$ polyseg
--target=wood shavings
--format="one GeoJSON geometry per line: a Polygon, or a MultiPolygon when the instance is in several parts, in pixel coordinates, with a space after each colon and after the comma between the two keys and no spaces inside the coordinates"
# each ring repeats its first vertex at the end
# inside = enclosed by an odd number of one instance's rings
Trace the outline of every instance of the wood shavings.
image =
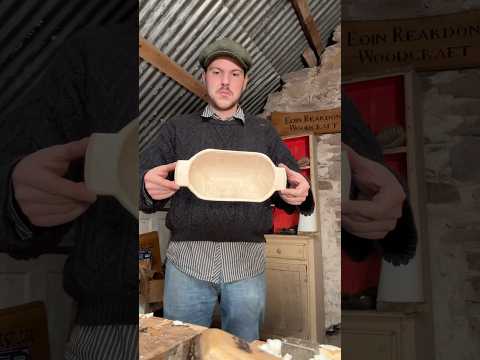
{"type": "Polygon", "coordinates": [[[282,354],[281,356],[282,350],[282,341],[278,339],[267,339],[266,343],[259,346],[259,349],[269,354],[279,358],[282,358],[282,354]]]}
{"type": "Polygon", "coordinates": [[[154,316],[153,312],[149,313],[143,314],[139,314],[139,318],[142,319],[150,318],[154,316]]]}
{"type": "Polygon", "coordinates": [[[187,324],[183,322],[178,320],[174,320],[172,323],[172,326],[184,326],[188,327],[188,324],[187,324]]]}

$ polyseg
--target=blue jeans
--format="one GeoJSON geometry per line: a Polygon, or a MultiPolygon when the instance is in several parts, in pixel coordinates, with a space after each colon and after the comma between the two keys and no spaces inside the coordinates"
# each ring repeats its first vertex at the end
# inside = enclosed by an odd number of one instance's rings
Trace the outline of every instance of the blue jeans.
{"type": "Polygon", "coordinates": [[[261,274],[255,277],[234,282],[217,284],[197,279],[183,273],[167,260],[166,267],[164,297],[164,317],[173,320],[178,320],[207,327],[210,327],[214,309],[220,294],[220,304],[222,329],[249,342],[259,338],[259,329],[263,319],[265,304],[265,274],[261,274]]]}

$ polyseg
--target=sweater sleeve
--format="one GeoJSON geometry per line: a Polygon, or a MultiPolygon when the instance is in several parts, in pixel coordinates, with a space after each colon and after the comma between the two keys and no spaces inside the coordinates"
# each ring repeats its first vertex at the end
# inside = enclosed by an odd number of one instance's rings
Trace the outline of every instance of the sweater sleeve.
{"type": "Polygon", "coordinates": [[[65,45],[58,51],[50,65],[40,79],[34,86],[19,102],[14,108],[0,116],[0,189],[0,206],[1,210],[0,221],[0,250],[22,258],[38,256],[43,252],[47,252],[62,240],[70,225],[47,228],[33,227],[17,205],[13,192],[11,177],[14,167],[20,159],[40,149],[57,144],[60,144],[77,139],[67,139],[66,132],[66,125],[82,117],[82,105],[84,97],[82,85],[84,71],[81,57],[76,50],[76,45],[70,41],[70,45],[65,45]]]}
{"type": "MultiPolygon", "coordinates": [[[[286,145],[284,144],[275,128],[270,124],[268,124],[267,136],[268,142],[270,145],[270,156],[275,165],[284,164],[294,171],[299,172],[300,170],[297,162],[286,145]]],[[[315,203],[312,191],[310,187],[306,200],[300,205],[298,206],[287,204],[279,195],[277,191],[272,198],[272,200],[276,206],[284,210],[288,213],[292,213],[297,209],[304,215],[311,215],[313,212],[315,207],[315,203]]]]}
{"type": "MultiPolygon", "coordinates": [[[[168,164],[176,161],[177,157],[175,147],[175,118],[167,121],[160,127],[158,135],[154,139],[140,155],[140,168],[139,179],[141,186],[140,197],[139,202],[141,211],[148,213],[150,213],[161,210],[170,199],[161,200],[161,201],[152,199],[145,188],[144,179],[145,174],[151,169],[155,167],[168,164]]],[[[167,178],[172,181],[174,173],[172,171],[167,178]]]]}
{"type": "MultiPolygon", "coordinates": [[[[398,221],[395,229],[389,232],[386,237],[378,241],[356,237],[342,228],[342,249],[355,261],[361,261],[367,258],[368,255],[377,248],[381,251],[385,260],[395,265],[406,264],[414,257],[416,251],[417,235],[413,215],[410,204],[407,199],[404,203],[401,217],[398,221]]],[[[369,159],[383,164],[387,169],[391,170],[384,162],[381,148],[373,134],[363,121],[360,114],[353,104],[346,96],[342,95],[342,142],[348,145],[359,154],[369,159]]],[[[408,192],[406,185],[402,179],[392,171],[393,174],[404,188],[405,192],[408,192]]]]}

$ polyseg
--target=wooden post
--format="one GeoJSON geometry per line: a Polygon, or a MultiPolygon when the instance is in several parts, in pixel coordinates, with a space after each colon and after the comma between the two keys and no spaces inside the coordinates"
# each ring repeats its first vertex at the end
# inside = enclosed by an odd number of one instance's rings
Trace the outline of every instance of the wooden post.
{"type": "Polygon", "coordinates": [[[290,0],[296,12],[303,30],[308,41],[319,59],[324,49],[321,39],[321,35],[311,14],[309,8],[307,0],[290,0]]]}

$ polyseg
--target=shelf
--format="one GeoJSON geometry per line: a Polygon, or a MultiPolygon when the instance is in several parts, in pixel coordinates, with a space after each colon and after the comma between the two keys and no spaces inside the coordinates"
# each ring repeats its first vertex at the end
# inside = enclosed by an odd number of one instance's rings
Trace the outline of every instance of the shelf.
{"type": "Polygon", "coordinates": [[[406,313],[408,312],[403,312],[397,311],[399,312],[387,311],[365,310],[342,310],[342,316],[353,317],[362,317],[385,318],[411,318],[416,317],[417,313],[412,312],[406,313]]]}
{"type": "MultiPolygon", "coordinates": [[[[316,137],[312,134],[298,134],[294,135],[281,137],[283,142],[290,152],[298,167],[298,171],[310,181],[312,185],[312,191],[315,195],[315,181],[311,181],[316,178],[316,137]]],[[[298,209],[290,214],[280,208],[274,208],[273,213],[273,232],[277,233],[282,229],[289,229],[298,227],[300,219],[300,213],[298,209]]]]}
{"type": "Polygon", "coordinates": [[[399,154],[408,152],[407,151],[407,147],[405,146],[401,146],[403,147],[398,147],[394,148],[386,149],[383,151],[384,155],[395,154],[399,154]]]}

